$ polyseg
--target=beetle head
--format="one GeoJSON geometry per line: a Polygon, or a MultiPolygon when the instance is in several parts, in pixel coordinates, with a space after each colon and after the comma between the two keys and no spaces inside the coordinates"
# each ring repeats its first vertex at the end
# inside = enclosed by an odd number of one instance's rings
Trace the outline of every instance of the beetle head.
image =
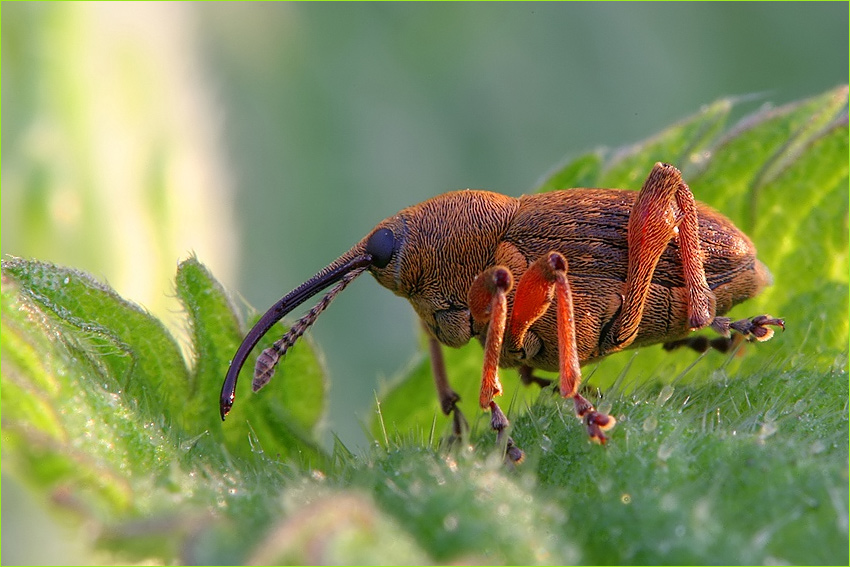
{"type": "Polygon", "coordinates": [[[383,262],[370,265],[369,270],[379,283],[394,293],[407,299],[433,336],[449,346],[460,346],[469,340],[471,334],[467,301],[468,292],[475,277],[494,262],[497,248],[519,203],[516,199],[490,192],[466,190],[446,193],[406,209],[380,223],[365,241],[376,249],[375,258],[379,247],[390,255],[381,257],[383,262]]]}

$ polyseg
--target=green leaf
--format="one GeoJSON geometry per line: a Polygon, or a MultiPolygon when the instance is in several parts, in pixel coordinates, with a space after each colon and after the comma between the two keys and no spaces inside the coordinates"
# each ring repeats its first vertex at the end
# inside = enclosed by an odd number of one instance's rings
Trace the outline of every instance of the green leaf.
{"type": "Polygon", "coordinates": [[[170,462],[178,458],[180,415],[169,412],[168,399],[156,388],[187,376],[175,343],[163,328],[137,307],[122,300],[84,274],[40,263],[15,260],[3,263],[2,373],[4,460],[10,458],[32,485],[72,494],[76,508],[97,519],[137,514],[154,499],[172,491],[175,486],[170,480],[170,462]],[[103,324],[107,319],[91,318],[92,311],[118,318],[116,324],[103,324]],[[147,350],[141,361],[143,349],[160,349],[161,357],[147,350]],[[166,374],[160,378],[151,375],[156,369],[166,374]]]}
{"type": "Polygon", "coordinates": [[[540,485],[536,495],[539,505],[554,501],[567,521],[550,525],[553,537],[580,542],[580,564],[700,564],[705,562],[759,564],[769,558],[789,564],[830,564],[847,554],[846,466],[848,425],[846,406],[848,392],[846,359],[815,372],[782,370],[771,364],[747,376],[724,375],[722,380],[703,385],[663,386],[643,385],[630,396],[614,390],[608,394],[619,421],[612,440],[603,451],[586,441],[577,421],[556,401],[546,396],[517,421],[513,436],[520,446],[530,448],[528,460],[540,485]]]}
{"type": "Polygon", "coordinates": [[[219,414],[217,410],[218,396],[222,381],[222,369],[228,367],[229,354],[241,340],[243,332],[233,309],[229,303],[224,291],[207,270],[194,256],[178,264],[176,281],[177,294],[188,315],[192,341],[191,347],[194,361],[192,372],[194,386],[193,393],[206,401],[190,409],[200,410],[192,417],[194,422],[203,423],[220,440],[222,431],[219,414]]]}
{"type": "MultiPolygon", "coordinates": [[[[179,266],[176,292],[189,313],[194,359],[190,373],[176,341],[159,321],[84,273],[39,262],[14,259],[2,262],[2,332],[3,458],[28,484],[67,499],[74,510],[100,526],[99,544],[136,560],[148,557],[174,558],[199,521],[217,507],[238,515],[251,508],[250,521],[243,521],[234,532],[249,542],[256,538],[255,529],[266,521],[274,507],[257,505],[280,487],[290,467],[317,465],[327,460],[315,439],[324,406],[324,382],[317,361],[308,344],[301,344],[280,381],[292,374],[303,395],[279,398],[252,396],[243,404],[249,417],[223,424],[218,416],[218,395],[229,358],[239,344],[243,333],[220,285],[194,257],[179,266]],[[278,471],[278,458],[286,458],[291,465],[278,471]],[[136,517],[148,518],[137,525],[136,517]]],[[[216,537],[217,549],[226,554],[230,537],[216,537]]],[[[223,526],[211,524],[210,529],[217,533],[223,526]]]]}
{"type": "Polygon", "coordinates": [[[160,322],[139,307],[118,297],[113,291],[84,273],[43,263],[13,259],[2,263],[4,276],[14,279],[23,295],[34,305],[49,313],[57,339],[66,342],[92,365],[103,367],[101,373],[106,381],[100,386],[114,392],[124,392],[145,419],[159,421],[166,417],[182,425],[182,409],[193,388],[178,345],[160,322]]]}
{"type": "Polygon", "coordinates": [[[237,401],[225,425],[221,423],[218,407],[223,376],[245,332],[241,327],[222,287],[194,257],[179,264],[177,276],[178,296],[188,312],[193,333],[192,347],[196,362],[193,370],[199,402],[195,407],[199,413],[195,418],[219,439],[226,438],[230,449],[245,457],[252,451],[287,457],[297,455],[305,464],[320,465],[324,457],[318,444],[317,431],[324,414],[327,386],[323,370],[308,341],[293,347],[277,370],[274,387],[255,394],[250,391],[251,375],[258,352],[286,330],[281,324],[273,328],[245,365],[237,392],[237,401]]]}

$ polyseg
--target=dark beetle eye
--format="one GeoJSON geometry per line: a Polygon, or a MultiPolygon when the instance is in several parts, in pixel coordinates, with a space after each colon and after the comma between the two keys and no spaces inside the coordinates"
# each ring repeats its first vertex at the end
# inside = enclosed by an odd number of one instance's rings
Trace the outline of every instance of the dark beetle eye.
{"type": "Polygon", "coordinates": [[[368,240],[366,247],[366,252],[372,256],[372,264],[379,268],[383,268],[390,262],[393,252],[395,244],[395,238],[393,233],[390,229],[383,228],[373,233],[368,240]]]}

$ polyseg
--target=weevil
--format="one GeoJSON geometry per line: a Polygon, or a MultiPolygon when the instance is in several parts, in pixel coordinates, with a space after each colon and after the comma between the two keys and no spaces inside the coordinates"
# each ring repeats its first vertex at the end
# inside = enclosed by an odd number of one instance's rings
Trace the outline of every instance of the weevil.
{"type": "Polygon", "coordinates": [[[724,316],[733,306],[758,294],[772,279],[749,238],[726,217],[694,198],[680,171],[670,164],[656,163],[639,191],[612,189],[568,189],[513,198],[488,191],[465,190],[442,194],[387,218],[347,252],[273,305],[248,332],[231,362],[220,395],[220,413],[223,420],[233,406],[238,375],[251,350],[275,323],[320,291],[333,286],[287,333],[258,356],[253,381],[254,392],[268,383],[279,360],[349,283],[368,270],[382,286],[409,300],[428,335],[433,374],[441,411],[452,418],[456,437],[467,427],[442,359],[441,346],[459,347],[476,338],[483,344],[484,354],[479,406],[491,414],[490,424],[509,462],[521,462],[523,454],[506,432],[510,422],[495,400],[502,390],[497,368],[517,367],[522,383],[547,386],[551,381],[534,375],[533,370],[557,371],[559,395],[571,400],[592,441],[604,444],[616,418],[598,411],[579,391],[581,366],[624,349],[664,343],[667,349],[684,344],[704,349],[706,339],[688,334],[709,325],[723,337],[708,344],[727,347],[733,332],[758,342],[771,338],[774,326],[784,329],[784,320],[767,315],[734,321],[724,316]]]}

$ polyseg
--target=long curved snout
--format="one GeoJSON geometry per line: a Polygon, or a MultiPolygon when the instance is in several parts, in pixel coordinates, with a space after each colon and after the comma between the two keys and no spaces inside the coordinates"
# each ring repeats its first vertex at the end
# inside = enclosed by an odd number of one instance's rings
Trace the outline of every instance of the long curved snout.
{"type": "MultiPolygon", "coordinates": [[[[235,398],[235,390],[239,374],[251,351],[266,333],[281,319],[307,300],[334,283],[343,282],[326,295],[319,304],[325,306],[351,281],[361,274],[373,261],[371,254],[363,253],[345,261],[348,254],[342,257],[285,296],[272,306],[257,322],[246,335],[232,359],[223,384],[220,396],[220,414],[223,421],[232,408],[235,398]]],[[[285,336],[290,346],[301,336],[319,314],[315,312],[306,325],[293,326],[299,330],[292,336],[285,336]]],[[[263,369],[268,374],[266,381],[271,377],[273,365],[264,364],[263,369]]],[[[279,353],[276,358],[283,354],[279,353]]]]}
{"type": "Polygon", "coordinates": [[[223,383],[220,395],[220,416],[223,421],[233,407],[238,376],[252,350],[266,333],[280,320],[304,302],[331,285],[337,284],[272,347],[266,349],[258,359],[254,375],[254,387],[255,391],[271,380],[276,365],[280,358],[306,331],[336,296],[352,281],[370,267],[383,268],[390,262],[396,248],[396,240],[393,232],[385,228],[378,228],[335,261],[275,303],[257,322],[246,335],[232,359],[223,383]]]}

